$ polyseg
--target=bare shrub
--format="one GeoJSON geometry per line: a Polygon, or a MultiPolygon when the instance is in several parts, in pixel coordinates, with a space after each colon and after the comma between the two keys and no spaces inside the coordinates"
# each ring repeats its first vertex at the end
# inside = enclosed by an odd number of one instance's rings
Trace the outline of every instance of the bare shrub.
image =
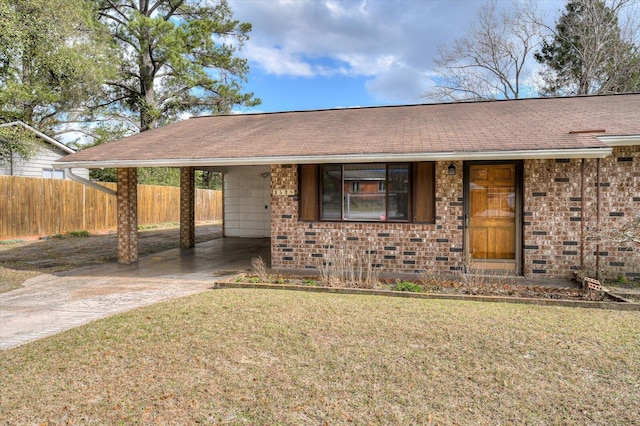
{"type": "Polygon", "coordinates": [[[610,251],[616,249],[628,249],[625,253],[626,261],[632,264],[636,264],[640,263],[640,215],[623,222],[619,226],[600,227],[588,227],[586,231],[586,238],[587,248],[585,251],[584,263],[581,271],[581,275],[595,277],[604,282],[606,280],[614,280],[621,274],[617,271],[611,270],[606,262],[598,262],[596,254],[601,251],[610,251]]]}
{"type": "Polygon", "coordinates": [[[339,248],[330,240],[326,240],[322,246],[323,248],[322,257],[318,268],[320,273],[321,279],[329,286],[334,286],[339,285],[362,288],[372,288],[377,284],[381,268],[377,266],[377,258],[370,249],[363,253],[348,245],[344,248],[339,248]]]}
{"type": "Polygon", "coordinates": [[[267,272],[267,268],[265,263],[261,256],[256,257],[251,260],[251,265],[262,282],[268,282],[269,276],[267,272]]]}

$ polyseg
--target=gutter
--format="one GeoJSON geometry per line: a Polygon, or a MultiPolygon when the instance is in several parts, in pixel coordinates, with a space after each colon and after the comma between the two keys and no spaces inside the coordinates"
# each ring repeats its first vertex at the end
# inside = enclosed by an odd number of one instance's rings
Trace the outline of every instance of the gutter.
{"type": "Polygon", "coordinates": [[[65,176],[69,177],[70,179],[85,185],[106,193],[113,196],[117,196],[117,192],[111,189],[79,176],[74,174],[71,168],[62,168],[65,172],[65,176]]]}
{"type": "Polygon", "coordinates": [[[434,161],[476,160],[527,159],[580,158],[604,158],[612,154],[612,147],[599,147],[597,148],[563,149],[533,150],[503,151],[440,152],[434,153],[414,153],[392,154],[385,153],[365,154],[315,155],[283,156],[249,157],[217,158],[187,158],[143,160],[68,161],[58,161],[59,166],[63,168],[126,168],[149,167],[190,167],[223,166],[271,165],[288,164],[309,164],[379,162],[434,161]]]}
{"type": "Polygon", "coordinates": [[[640,135],[630,135],[626,136],[598,136],[597,139],[602,142],[610,146],[629,146],[640,145],[640,135]]]}

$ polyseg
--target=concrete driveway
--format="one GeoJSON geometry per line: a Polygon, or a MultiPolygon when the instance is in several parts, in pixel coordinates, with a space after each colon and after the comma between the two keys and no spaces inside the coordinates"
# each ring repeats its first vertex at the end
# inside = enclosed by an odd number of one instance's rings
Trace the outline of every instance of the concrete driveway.
{"type": "Polygon", "coordinates": [[[42,275],[26,281],[23,288],[0,294],[0,349],[8,349],[111,315],[172,298],[194,294],[211,288],[214,282],[224,277],[249,270],[252,257],[262,256],[266,263],[270,263],[270,239],[220,238],[199,244],[193,249],[174,249],[141,258],[137,264],[129,265],[110,264],[53,275],[42,275]]]}

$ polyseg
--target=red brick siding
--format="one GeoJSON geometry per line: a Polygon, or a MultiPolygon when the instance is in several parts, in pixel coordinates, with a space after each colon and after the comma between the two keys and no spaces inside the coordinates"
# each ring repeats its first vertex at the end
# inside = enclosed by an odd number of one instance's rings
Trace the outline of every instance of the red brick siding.
{"type": "Polygon", "coordinates": [[[523,251],[523,272],[525,276],[534,275],[553,277],[563,277],[570,276],[573,270],[577,270],[580,265],[580,235],[582,215],[581,208],[581,160],[529,160],[524,162],[523,251]]]}
{"type": "Polygon", "coordinates": [[[597,254],[599,250],[598,268],[604,277],[615,277],[622,274],[632,279],[640,279],[640,267],[638,245],[628,243],[616,245],[609,241],[601,243],[598,251],[595,241],[589,238],[600,223],[599,229],[607,231],[620,226],[640,214],[640,147],[621,147],[613,149],[613,155],[604,159],[540,160],[525,161],[524,172],[524,258],[523,271],[525,276],[568,277],[575,271],[583,269],[591,274],[595,274],[597,254]],[[598,212],[597,178],[598,162],[600,163],[600,204],[598,212]]]}
{"type": "MultiPolygon", "coordinates": [[[[604,159],[538,160],[525,160],[523,174],[523,274],[530,277],[567,278],[580,269],[596,270],[596,242],[588,239],[597,224],[597,168],[600,161],[600,204],[599,217],[600,229],[606,230],[618,227],[640,214],[640,147],[615,147],[612,156],[604,159]]],[[[462,162],[454,162],[459,173],[450,177],[447,168],[450,162],[437,162],[436,167],[436,224],[420,224],[337,222],[302,222],[298,220],[298,179],[296,166],[272,166],[272,189],[294,190],[294,195],[271,195],[271,209],[272,266],[278,268],[316,268],[322,261],[326,245],[333,245],[337,248],[376,253],[371,258],[387,272],[410,272],[429,270],[438,273],[449,273],[461,270],[463,266],[463,197],[462,162]]],[[[640,250],[637,244],[628,243],[615,245],[610,242],[601,242],[599,249],[599,270],[605,277],[614,277],[622,274],[631,279],[640,280],[640,250]]]]}
{"type": "MultiPolygon", "coordinates": [[[[436,164],[436,224],[338,222],[302,222],[298,220],[298,178],[296,166],[272,166],[272,189],[293,189],[296,195],[271,195],[271,214],[272,266],[276,268],[318,268],[329,245],[362,253],[371,252],[372,263],[380,264],[384,272],[413,272],[427,269],[442,273],[461,270],[462,264],[462,173],[450,177],[447,168],[450,162],[436,164]]],[[[462,171],[462,162],[456,162],[457,170],[462,171]]]]}
{"type": "Polygon", "coordinates": [[[195,243],[195,176],[193,167],[182,167],[180,170],[180,248],[189,248],[194,247],[195,243]]]}
{"type": "Polygon", "coordinates": [[[138,259],[137,198],[137,169],[133,168],[119,168],[117,171],[117,229],[118,241],[117,245],[118,257],[118,262],[126,264],[135,263],[138,259]]]}
{"type": "Polygon", "coordinates": [[[620,275],[625,275],[629,278],[640,281],[640,245],[630,243],[614,244],[606,235],[613,229],[619,228],[626,223],[636,217],[640,216],[640,147],[620,147],[614,148],[612,156],[600,160],[600,198],[599,215],[597,215],[597,185],[596,180],[597,160],[589,160],[593,178],[588,181],[587,188],[589,211],[584,213],[588,231],[599,228],[604,238],[597,250],[596,242],[587,240],[585,246],[585,265],[587,270],[596,270],[596,253],[600,252],[598,268],[604,277],[614,278],[620,275]],[[599,218],[599,227],[597,222],[599,218]]]}

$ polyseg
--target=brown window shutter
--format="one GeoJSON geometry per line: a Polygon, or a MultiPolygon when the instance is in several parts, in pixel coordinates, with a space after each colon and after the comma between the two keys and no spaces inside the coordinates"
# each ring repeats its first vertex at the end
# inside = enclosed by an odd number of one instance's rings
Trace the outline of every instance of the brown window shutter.
{"type": "Polygon", "coordinates": [[[435,223],[435,162],[418,162],[414,164],[413,185],[413,198],[414,222],[435,223]]]}
{"type": "Polygon", "coordinates": [[[318,165],[299,165],[299,220],[308,221],[314,221],[318,220],[319,212],[318,173],[318,165]]]}

